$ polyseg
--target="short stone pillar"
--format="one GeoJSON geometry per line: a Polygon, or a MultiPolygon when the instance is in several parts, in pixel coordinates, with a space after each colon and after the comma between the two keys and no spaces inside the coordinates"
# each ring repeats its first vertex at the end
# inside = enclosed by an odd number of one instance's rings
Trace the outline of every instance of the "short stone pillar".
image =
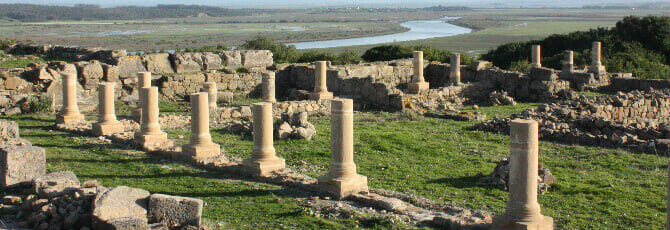
{"type": "Polygon", "coordinates": [[[333,98],[333,92],[328,92],[327,87],[327,61],[316,61],[315,64],[315,85],[314,92],[310,95],[310,99],[318,101],[325,100],[333,98]]]}
{"type": "Polygon", "coordinates": [[[77,103],[77,74],[63,74],[62,81],[62,96],[63,98],[62,107],[58,115],[56,120],[56,124],[63,124],[67,125],[86,121],[85,120],[84,115],[80,113],[77,103]]]}
{"type": "Polygon", "coordinates": [[[573,51],[567,50],[565,51],[564,52],[564,57],[562,65],[562,71],[570,73],[574,71],[574,58],[573,51]]]}
{"type": "Polygon", "coordinates": [[[208,92],[201,92],[190,95],[191,111],[191,135],[189,144],[183,145],[182,148],[183,153],[196,159],[202,159],[220,155],[220,146],[212,142],[212,141],[209,129],[209,112],[210,106],[208,102],[209,96],[208,92]]]}
{"type": "Polygon", "coordinates": [[[591,52],[592,52],[591,56],[592,60],[591,61],[591,65],[589,66],[589,70],[588,72],[596,74],[605,74],[606,70],[604,66],[602,65],[601,60],[601,42],[593,42],[592,44],[592,48],[591,52]]]}
{"type": "Polygon", "coordinates": [[[541,62],[541,46],[539,45],[532,45],[532,60],[531,67],[537,68],[541,68],[542,67],[541,62]]]}
{"type": "Polygon", "coordinates": [[[450,61],[451,63],[450,76],[449,80],[451,85],[460,85],[461,82],[460,77],[461,79],[460,64],[460,57],[461,57],[460,53],[454,53],[451,55],[451,59],[450,61]]]}
{"type": "Polygon", "coordinates": [[[337,99],[331,101],[331,162],[328,174],[318,177],[318,183],[323,192],[331,194],[340,199],[361,192],[368,192],[367,177],[357,174],[354,160],[353,121],[353,100],[349,99],[337,99]]]}
{"type": "Polygon", "coordinates": [[[243,160],[243,165],[253,173],[262,176],[268,176],[271,172],[283,169],[285,168],[285,160],[276,156],[276,152],[273,146],[273,119],[272,104],[267,102],[253,103],[253,141],[254,145],[252,150],[252,154],[251,158],[243,160]]]}
{"type": "Polygon", "coordinates": [[[135,133],[135,143],[150,151],[156,150],[162,148],[167,148],[172,147],[173,143],[167,139],[167,134],[161,131],[159,121],[158,91],[157,87],[140,88],[140,95],[143,95],[141,103],[142,107],[142,120],[139,132],[135,133]]]}
{"type": "Polygon", "coordinates": [[[141,92],[141,89],[151,87],[151,73],[149,72],[138,72],[137,75],[137,82],[136,89],[138,93],[138,107],[133,110],[132,113],[133,120],[139,124],[142,120],[142,104],[141,104],[143,100],[142,98],[143,96],[141,92]]]}
{"type": "Polygon", "coordinates": [[[119,133],[124,131],[124,127],[117,119],[115,114],[114,95],[114,91],[115,83],[111,82],[104,82],[99,84],[98,90],[99,92],[99,100],[98,109],[99,113],[98,117],[98,121],[92,125],[92,130],[95,135],[99,136],[110,135],[115,133],[119,133]]]}
{"type": "Polygon", "coordinates": [[[423,73],[424,67],[423,51],[413,51],[413,75],[412,82],[408,83],[409,93],[413,94],[417,94],[424,90],[429,90],[429,83],[425,81],[423,73]]]}
{"type": "Polygon", "coordinates": [[[208,105],[209,109],[215,109],[217,108],[218,92],[217,86],[215,82],[204,82],[202,90],[201,88],[201,92],[206,92],[208,95],[208,105]]]}
{"type": "Polygon", "coordinates": [[[262,98],[263,102],[273,103],[277,103],[275,96],[275,73],[273,72],[269,72],[267,73],[263,73],[262,78],[262,98]]]}
{"type": "Polygon", "coordinates": [[[492,229],[535,229],[542,230],[553,229],[553,218],[542,215],[537,200],[538,182],[538,122],[531,120],[526,120],[516,119],[511,122],[510,127],[510,136],[511,142],[510,147],[511,157],[510,155],[509,198],[505,213],[494,217],[492,229]]]}

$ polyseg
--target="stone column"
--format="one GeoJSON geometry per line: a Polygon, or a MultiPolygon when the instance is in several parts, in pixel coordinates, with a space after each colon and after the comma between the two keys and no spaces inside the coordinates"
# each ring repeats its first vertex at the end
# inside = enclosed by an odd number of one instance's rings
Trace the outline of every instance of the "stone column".
{"type": "Polygon", "coordinates": [[[276,156],[276,152],[273,146],[273,119],[272,104],[267,102],[253,103],[253,139],[254,145],[251,158],[243,160],[243,165],[253,173],[262,176],[269,176],[271,172],[283,169],[285,168],[285,160],[276,156]]]}
{"type": "Polygon", "coordinates": [[[149,72],[138,72],[137,75],[137,87],[136,89],[138,93],[138,107],[132,111],[132,116],[134,121],[138,123],[140,123],[142,119],[141,117],[142,113],[142,106],[141,104],[143,100],[142,97],[143,97],[141,89],[144,88],[151,87],[151,73],[149,72]]]}
{"type": "Polygon", "coordinates": [[[669,160],[668,167],[668,189],[666,201],[667,202],[666,217],[666,230],[670,230],[670,191],[670,162],[669,160]]]}
{"type": "Polygon", "coordinates": [[[327,61],[316,61],[315,64],[315,85],[314,92],[310,95],[311,99],[319,101],[333,98],[332,92],[328,92],[327,87],[327,61]]]}
{"type": "Polygon", "coordinates": [[[212,141],[209,129],[209,109],[211,108],[208,102],[210,95],[206,92],[190,94],[191,112],[191,135],[189,144],[181,146],[183,153],[196,159],[202,159],[220,155],[220,146],[212,142],[212,141]]]}
{"type": "Polygon", "coordinates": [[[589,71],[590,73],[599,74],[605,74],[606,70],[604,66],[602,65],[601,60],[601,42],[593,42],[592,45],[592,59],[591,64],[589,67],[589,71]]]}
{"type": "Polygon", "coordinates": [[[511,131],[510,136],[511,141],[510,150],[509,198],[505,213],[494,217],[493,220],[493,229],[553,229],[553,218],[542,215],[537,200],[537,195],[538,187],[537,183],[538,173],[538,122],[531,120],[526,120],[516,119],[511,122],[510,127],[511,131]]]}
{"type": "Polygon", "coordinates": [[[367,177],[357,174],[354,159],[353,122],[353,100],[349,99],[337,99],[331,101],[331,161],[330,168],[328,173],[319,177],[318,182],[321,189],[325,192],[333,195],[339,199],[361,192],[368,191],[367,181],[367,177]]]}
{"type": "Polygon", "coordinates": [[[564,58],[562,67],[562,71],[570,73],[574,71],[574,60],[573,51],[567,50],[565,51],[564,52],[564,58]]]}
{"type": "Polygon", "coordinates": [[[63,124],[67,125],[85,121],[83,114],[81,114],[78,108],[77,101],[77,74],[63,74],[62,81],[62,95],[63,99],[62,106],[61,110],[57,117],[56,122],[58,124],[63,124]]]}
{"type": "Polygon", "coordinates": [[[461,75],[460,70],[460,53],[453,53],[451,56],[451,63],[450,78],[450,83],[453,85],[460,85],[460,79],[461,75]]]}
{"type": "Polygon", "coordinates": [[[205,82],[202,89],[201,88],[201,92],[206,92],[208,95],[208,105],[209,109],[217,109],[218,91],[217,86],[215,82],[205,82]]]}
{"type": "Polygon", "coordinates": [[[140,95],[143,95],[141,103],[142,107],[142,119],[139,133],[135,133],[135,141],[137,144],[150,151],[158,150],[159,149],[172,147],[173,143],[167,138],[167,134],[161,131],[159,121],[158,92],[158,88],[155,87],[140,88],[140,95]]]}
{"type": "Polygon", "coordinates": [[[100,136],[123,132],[124,128],[122,124],[118,121],[115,114],[114,95],[114,91],[115,83],[111,82],[104,82],[99,84],[98,90],[99,92],[99,102],[98,109],[99,113],[97,122],[93,124],[92,129],[94,135],[100,136]]]}
{"type": "Polygon", "coordinates": [[[413,70],[414,74],[412,80],[408,85],[409,89],[409,93],[413,94],[417,94],[425,90],[429,90],[429,83],[425,81],[423,73],[424,64],[423,55],[423,51],[413,51],[413,70]]]}
{"type": "Polygon", "coordinates": [[[539,45],[532,45],[532,60],[531,67],[537,68],[541,68],[542,67],[541,62],[541,46],[539,45]]]}
{"type": "Polygon", "coordinates": [[[267,73],[263,73],[262,80],[262,98],[263,102],[273,103],[277,103],[275,96],[275,73],[273,72],[269,72],[267,73]]]}

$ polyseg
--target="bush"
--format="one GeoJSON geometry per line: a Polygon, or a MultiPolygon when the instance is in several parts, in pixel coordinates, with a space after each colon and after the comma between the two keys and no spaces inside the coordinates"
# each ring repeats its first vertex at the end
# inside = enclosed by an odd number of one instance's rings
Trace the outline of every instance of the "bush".
{"type": "Polygon", "coordinates": [[[255,50],[270,50],[273,54],[274,62],[279,63],[293,63],[297,61],[300,55],[295,46],[291,45],[286,45],[279,43],[273,41],[266,37],[260,36],[252,40],[247,41],[240,47],[244,49],[255,50]]]}
{"type": "Polygon", "coordinates": [[[52,103],[52,98],[47,96],[43,95],[41,96],[29,96],[26,100],[22,105],[21,108],[23,113],[40,113],[47,112],[50,110],[52,103]]]}
{"type": "MultiPolygon", "coordinates": [[[[409,58],[413,58],[413,51],[423,51],[424,55],[424,60],[431,61],[435,61],[445,63],[450,63],[450,58],[452,53],[445,50],[442,50],[428,46],[411,46],[389,45],[380,46],[374,47],[366,51],[362,57],[362,59],[369,62],[378,61],[386,61],[409,58]]],[[[465,54],[461,54],[461,64],[466,65],[473,61],[471,57],[465,54]]]]}

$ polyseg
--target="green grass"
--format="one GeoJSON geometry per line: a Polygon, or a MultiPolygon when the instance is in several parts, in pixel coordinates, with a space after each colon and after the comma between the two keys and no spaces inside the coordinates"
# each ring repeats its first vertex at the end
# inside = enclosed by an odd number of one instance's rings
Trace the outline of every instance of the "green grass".
{"type": "MultiPolygon", "coordinates": [[[[452,202],[459,206],[501,213],[509,196],[506,191],[476,185],[478,173],[489,174],[498,160],[509,155],[509,137],[498,134],[469,130],[473,122],[427,118],[411,121],[379,122],[393,119],[403,115],[380,112],[355,114],[355,153],[359,173],[368,176],[371,187],[412,193],[439,201],[452,202]]],[[[22,135],[35,143],[47,148],[49,170],[72,170],[84,179],[98,179],[108,186],[124,184],[157,192],[201,198],[207,202],[204,216],[210,223],[225,222],[227,228],[280,228],[280,224],[297,228],[343,228],[355,225],[351,220],[340,220],[335,222],[306,215],[289,197],[296,196],[292,191],[259,183],[231,180],[231,176],[210,173],[142,154],[130,155],[114,149],[83,144],[80,137],[59,132],[48,132],[45,126],[52,122],[52,118],[41,120],[20,117],[15,119],[22,127],[22,135]]],[[[667,158],[631,152],[624,149],[614,149],[568,145],[542,141],[540,145],[540,161],[559,179],[546,194],[538,196],[544,214],[555,218],[557,229],[659,229],[664,228],[667,185],[667,158]]],[[[313,141],[295,140],[276,140],[275,145],[278,155],[286,159],[288,166],[311,176],[322,175],[327,169],[330,157],[330,119],[326,117],[310,117],[319,132],[313,141]]],[[[251,137],[229,133],[220,129],[211,129],[213,140],[221,145],[230,156],[248,157],[253,145],[251,137]]],[[[490,116],[506,116],[538,105],[521,103],[515,106],[480,107],[479,111],[490,116]]],[[[185,135],[178,144],[186,143],[189,133],[180,129],[167,130],[170,136],[185,135]]]]}
{"type": "Polygon", "coordinates": [[[28,59],[26,60],[16,60],[0,61],[0,68],[15,68],[26,67],[29,63],[38,62],[44,63],[46,61],[42,59],[28,59]]]}

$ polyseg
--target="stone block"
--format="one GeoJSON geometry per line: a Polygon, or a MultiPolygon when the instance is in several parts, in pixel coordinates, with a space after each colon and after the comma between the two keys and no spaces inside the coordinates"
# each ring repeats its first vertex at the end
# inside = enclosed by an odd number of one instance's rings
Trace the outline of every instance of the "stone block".
{"type": "Polygon", "coordinates": [[[147,71],[147,70],[142,62],[141,58],[137,56],[124,56],[118,58],[116,65],[118,66],[119,76],[121,79],[130,78],[135,78],[138,72],[143,72],[147,71]]]}
{"type": "Polygon", "coordinates": [[[222,60],[222,61],[226,67],[238,67],[242,65],[242,57],[240,51],[234,50],[230,50],[232,51],[219,51],[215,54],[218,54],[222,60]]]}
{"type": "Polygon", "coordinates": [[[46,154],[43,148],[32,146],[0,146],[0,187],[10,187],[28,184],[35,178],[40,176],[46,173],[46,154]]]}
{"type": "Polygon", "coordinates": [[[271,51],[267,50],[241,50],[242,62],[243,67],[267,67],[273,65],[273,55],[271,51]]]}
{"type": "Polygon", "coordinates": [[[88,62],[81,62],[75,63],[77,70],[77,80],[83,85],[84,89],[92,89],[97,88],[97,84],[103,79],[104,75],[102,66],[99,61],[95,61],[88,62]]]}
{"type": "Polygon", "coordinates": [[[202,55],[198,53],[174,53],[170,55],[170,60],[174,69],[175,73],[179,73],[198,72],[203,70],[202,62],[202,55]]]}
{"type": "Polygon", "coordinates": [[[221,57],[219,55],[209,52],[203,52],[205,53],[201,53],[202,63],[202,69],[205,70],[218,70],[223,68],[222,61],[221,57]]]}
{"type": "Polygon", "coordinates": [[[410,82],[409,84],[408,82],[408,87],[409,93],[414,94],[418,94],[422,92],[423,91],[427,91],[429,88],[429,83],[427,82],[410,82]]]}
{"type": "MultiPolygon", "coordinates": [[[[120,133],[125,131],[123,124],[122,125],[119,121],[115,124],[102,124],[96,122],[96,123],[92,124],[92,131],[94,135],[99,136],[108,136],[116,133],[120,133]]],[[[137,110],[133,110],[134,113],[137,110]]]]}
{"type": "Polygon", "coordinates": [[[149,212],[152,222],[165,222],[169,226],[194,226],[199,227],[201,223],[201,219],[203,208],[203,201],[199,199],[184,197],[164,195],[162,194],[153,194],[149,199],[149,212]]]}
{"type": "Polygon", "coordinates": [[[332,195],[337,199],[344,198],[361,192],[368,191],[367,177],[362,175],[356,175],[349,178],[343,179],[339,179],[333,178],[326,174],[318,178],[318,183],[321,190],[324,193],[332,195]]]}
{"type": "Polygon", "coordinates": [[[149,54],[141,56],[143,62],[146,67],[147,71],[152,73],[159,74],[174,73],[169,57],[171,55],[167,53],[158,53],[156,54],[149,54]]]}
{"type": "Polygon", "coordinates": [[[74,173],[70,171],[61,171],[42,175],[37,177],[32,180],[33,188],[33,192],[43,197],[52,197],[61,194],[65,191],[69,189],[76,189],[80,187],[80,182],[74,173]]]}
{"type": "Polygon", "coordinates": [[[1,120],[0,121],[0,138],[5,139],[15,139],[20,138],[19,131],[19,127],[17,123],[13,121],[1,120]]]}
{"type": "Polygon", "coordinates": [[[531,80],[546,81],[553,81],[558,79],[558,75],[557,75],[555,70],[549,68],[539,67],[532,67],[529,72],[529,75],[528,75],[531,80]]]}
{"type": "Polygon", "coordinates": [[[99,230],[149,230],[151,229],[147,223],[147,219],[143,219],[138,217],[125,217],[119,218],[112,219],[105,221],[98,222],[94,224],[94,229],[99,230]]]}
{"type": "Polygon", "coordinates": [[[95,222],[104,222],[118,218],[133,217],[146,220],[147,216],[148,199],[150,195],[150,192],[140,189],[132,188],[124,186],[117,186],[103,192],[99,192],[95,198],[92,207],[92,214],[95,222]]]}
{"type": "Polygon", "coordinates": [[[212,144],[206,145],[202,145],[196,146],[186,145],[182,146],[182,151],[185,155],[190,156],[196,159],[202,159],[217,156],[221,154],[221,150],[219,145],[211,143],[212,144]]]}
{"type": "MultiPolygon", "coordinates": [[[[103,71],[103,80],[109,82],[119,82],[119,67],[117,66],[106,64],[103,63],[102,65],[103,71]]],[[[123,85],[121,84],[117,84],[118,87],[120,87],[123,85]]]]}
{"type": "Polygon", "coordinates": [[[484,70],[492,66],[492,65],[490,62],[481,60],[476,60],[478,61],[473,61],[466,67],[471,70],[478,71],[484,70]]]}

